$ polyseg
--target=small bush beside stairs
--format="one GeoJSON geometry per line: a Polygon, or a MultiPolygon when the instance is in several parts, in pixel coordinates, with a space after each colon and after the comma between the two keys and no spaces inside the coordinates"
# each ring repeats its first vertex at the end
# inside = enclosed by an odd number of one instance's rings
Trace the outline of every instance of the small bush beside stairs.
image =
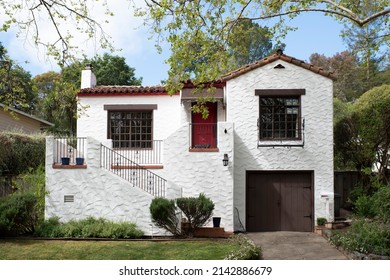
{"type": "Polygon", "coordinates": [[[229,237],[233,234],[225,232],[223,228],[201,227],[211,219],[214,208],[214,204],[211,199],[207,198],[202,192],[198,197],[186,197],[174,199],[158,198],[153,199],[150,208],[152,222],[158,226],[163,228],[175,236],[194,237],[229,237]],[[179,218],[180,214],[179,209],[183,213],[184,217],[179,224],[180,219],[179,218]]]}

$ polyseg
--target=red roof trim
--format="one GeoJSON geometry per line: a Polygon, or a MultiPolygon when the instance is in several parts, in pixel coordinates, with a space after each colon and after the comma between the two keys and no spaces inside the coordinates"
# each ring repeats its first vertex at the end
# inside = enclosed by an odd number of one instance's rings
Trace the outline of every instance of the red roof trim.
{"type": "Polygon", "coordinates": [[[98,87],[81,89],[78,95],[82,97],[103,96],[164,96],[162,95],[170,96],[166,90],[165,86],[153,86],[149,87],[137,86],[96,86],[98,87]]]}
{"type": "MultiPolygon", "coordinates": [[[[121,96],[172,96],[167,93],[168,92],[163,92],[145,93],[99,93],[85,93],[79,92],[77,95],[77,96],[82,97],[102,97],[121,96]]],[[[177,94],[172,94],[175,95],[179,95],[179,93],[175,93],[177,94]]]]}
{"type": "Polygon", "coordinates": [[[306,69],[310,71],[328,78],[335,80],[336,76],[334,72],[329,71],[325,71],[323,68],[312,65],[303,61],[290,56],[285,55],[281,52],[277,52],[277,53],[262,59],[250,64],[246,65],[227,74],[222,77],[223,82],[237,77],[255,69],[263,66],[273,62],[279,60],[279,59],[284,61],[306,69]]]}

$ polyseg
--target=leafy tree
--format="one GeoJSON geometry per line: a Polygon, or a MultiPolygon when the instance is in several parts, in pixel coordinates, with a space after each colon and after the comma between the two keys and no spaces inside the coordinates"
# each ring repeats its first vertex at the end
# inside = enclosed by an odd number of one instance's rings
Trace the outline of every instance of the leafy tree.
{"type": "Polygon", "coordinates": [[[77,61],[67,67],[63,68],[62,73],[49,72],[38,75],[33,79],[34,89],[38,97],[37,104],[37,109],[36,113],[42,118],[54,123],[54,127],[50,129],[52,133],[64,135],[74,135],[76,132],[76,123],[77,115],[83,112],[77,112],[77,102],[76,95],[80,88],[81,76],[81,72],[87,63],[93,63],[94,69],[99,84],[116,85],[140,85],[143,78],[134,78],[135,69],[128,66],[123,57],[109,55],[106,54],[102,56],[95,56],[90,62],[86,59],[77,61]]]}
{"type": "Polygon", "coordinates": [[[327,57],[323,55],[316,53],[312,54],[309,59],[311,64],[321,67],[325,70],[331,71],[335,71],[337,74],[337,79],[334,83],[334,96],[343,101],[352,101],[354,100],[364,93],[364,87],[362,79],[364,75],[363,70],[360,66],[358,58],[352,53],[348,51],[343,51],[345,52],[337,53],[331,57],[327,57]]]}
{"type": "MultiPolygon", "coordinates": [[[[389,28],[390,29],[388,18],[380,17],[366,24],[362,27],[353,22],[346,22],[344,30],[342,31],[342,35],[350,50],[360,58],[361,64],[365,70],[365,80],[370,81],[372,77],[370,77],[376,73],[375,69],[379,64],[380,61],[389,63],[386,60],[386,51],[390,45],[389,35],[390,36],[389,28]]],[[[364,2],[361,3],[361,13],[368,16],[374,13],[376,9],[376,3],[371,1],[364,2]]],[[[370,89],[369,85],[366,89],[370,89]]]]}
{"type": "Polygon", "coordinates": [[[66,67],[63,68],[62,73],[63,76],[66,81],[73,84],[76,88],[80,88],[81,78],[81,72],[84,68],[86,64],[92,64],[97,80],[98,85],[141,85],[142,81],[142,77],[138,78],[135,77],[135,68],[128,66],[126,62],[124,57],[116,56],[105,53],[103,56],[97,55],[91,59],[84,58],[83,60],[79,60],[66,67]]]}
{"type": "Polygon", "coordinates": [[[34,94],[32,89],[31,78],[31,74],[25,70],[8,56],[6,49],[0,44],[0,102],[8,106],[24,111],[31,113],[33,110],[36,96],[34,94]]]}
{"type": "Polygon", "coordinates": [[[231,34],[228,41],[229,50],[232,56],[235,63],[232,68],[237,68],[242,66],[253,62],[269,55],[272,50],[272,38],[273,34],[268,27],[262,27],[257,23],[253,22],[249,20],[245,20],[237,23],[232,29],[231,34]]]}
{"type": "Polygon", "coordinates": [[[390,85],[384,85],[372,89],[362,95],[351,107],[351,114],[340,121],[335,128],[335,152],[346,162],[353,162],[357,170],[363,171],[366,170],[369,174],[373,167],[377,170],[378,180],[388,184],[390,180],[388,172],[389,167],[390,135],[390,85]]]}
{"type": "Polygon", "coordinates": [[[76,135],[77,104],[76,95],[78,88],[75,88],[72,84],[65,81],[60,73],[52,72],[48,72],[37,76],[33,78],[34,87],[39,97],[37,108],[40,110],[36,113],[41,117],[54,124],[54,127],[48,129],[49,131],[55,134],[66,135],[76,135]]]}
{"type": "Polygon", "coordinates": [[[281,35],[285,34],[290,28],[284,24],[284,16],[294,17],[303,12],[315,11],[329,16],[333,16],[336,20],[356,22],[360,27],[379,18],[389,19],[386,15],[390,12],[388,0],[379,0],[370,12],[370,14],[362,13],[362,6],[367,0],[357,2],[353,0],[331,1],[326,0],[282,1],[269,0],[261,1],[226,0],[220,1],[209,0],[193,1],[185,0],[181,1],[173,0],[159,1],[147,0],[145,7],[137,10],[136,15],[141,16],[147,16],[146,22],[152,26],[152,32],[158,36],[159,43],[165,38],[170,44],[172,54],[168,61],[170,68],[168,75],[167,88],[170,93],[176,92],[184,85],[180,82],[191,78],[196,85],[215,80],[219,78],[227,71],[229,64],[229,39],[236,25],[243,21],[252,21],[256,22],[275,17],[280,17],[280,21],[275,25],[273,30],[281,31],[281,35]],[[192,77],[185,71],[191,66],[192,61],[196,62],[192,77]],[[201,59],[206,57],[207,64],[201,59]]]}

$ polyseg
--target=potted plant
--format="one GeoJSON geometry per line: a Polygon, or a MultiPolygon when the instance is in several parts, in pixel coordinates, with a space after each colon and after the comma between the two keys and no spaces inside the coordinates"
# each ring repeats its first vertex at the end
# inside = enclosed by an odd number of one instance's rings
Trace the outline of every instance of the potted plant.
{"type": "Polygon", "coordinates": [[[67,156],[65,156],[61,157],[61,164],[64,165],[68,165],[70,164],[70,160],[72,153],[72,149],[70,146],[67,151],[67,156]]]}
{"type": "Polygon", "coordinates": [[[84,163],[84,158],[80,157],[76,157],[76,165],[83,165],[84,163]]]}
{"type": "Polygon", "coordinates": [[[220,227],[221,217],[213,217],[213,227],[220,227]]]}
{"type": "Polygon", "coordinates": [[[70,157],[61,157],[61,164],[64,165],[69,165],[70,163],[70,157]]]}
{"type": "Polygon", "coordinates": [[[325,224],[327,223],[327,219],[323,217],[318,217],[317,220],[317,225],[315,229],[315,232],[319,234],[322,234],[322,230],[325,229],[325,224]]]}

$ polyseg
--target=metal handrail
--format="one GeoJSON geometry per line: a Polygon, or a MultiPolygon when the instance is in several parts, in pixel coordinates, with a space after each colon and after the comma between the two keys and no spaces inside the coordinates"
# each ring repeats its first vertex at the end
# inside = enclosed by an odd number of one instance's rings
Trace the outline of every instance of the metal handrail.
{"type": "Polygon", "coordinates": [[[128,143],[128,147],[117,148],[113,140],[113,148],[114,150],[130,160],[139,164],[162,164],[162,148],[163,140],[144,140],[142,141],[135,141],[134,143],[130,142],[128,143]]]}
{"type": "Polygon", "coordinates": [[[157,197],[165,197],[166,191],[166,180],[158,175],[129,159],[117,152],[101,144],[101,167],[115,174],[125,180],[129,182],[135,187],[137,187],[157,197]]]}

